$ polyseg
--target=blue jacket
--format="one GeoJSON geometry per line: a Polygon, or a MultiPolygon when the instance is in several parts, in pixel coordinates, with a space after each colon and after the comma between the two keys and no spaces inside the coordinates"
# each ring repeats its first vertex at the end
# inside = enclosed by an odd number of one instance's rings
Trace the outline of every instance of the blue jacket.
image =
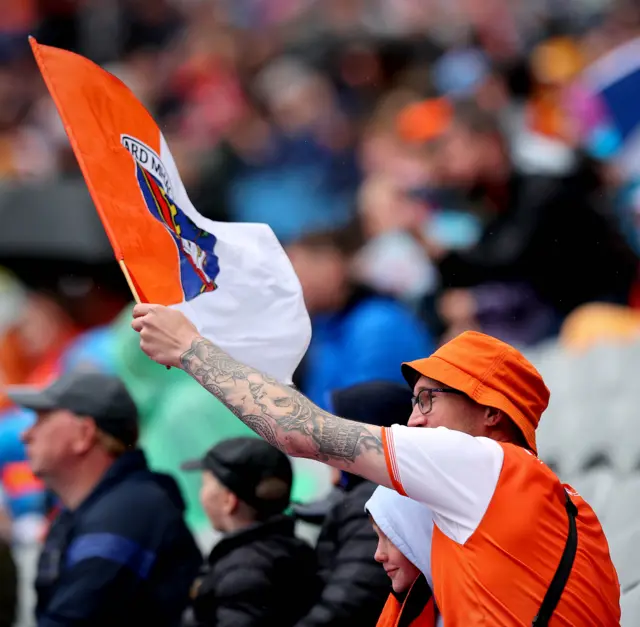
{"type": "Polygon", "coordinates": [[[427,329],[405,306],[391,298],[378,295],[366,290],[359,290],[346,308],[338,314],[318,316],[313,317],[313,337],[301,368],[301,390],[314,402],[326,410],[330,405],[329,395],[335,390],[341,389],[360,383],[377,380],[404,383],[400,367],[402,362],[429,356],[435,348],[433,340],[427,329]]]}
{"type": "Polygon", "coordinates": [[[36,584],[38,598],[36,614],[38,627],[140,627],[147,624],[156,627],[177,627],[188,601],[190,588],[202,563],[201,554],[183,519],[184,504],[177,485],[169,476],[151,472],[141,451],[135,450],[126,453],[116,461],[86,500],[74,511],[63,510],[51,526],[39,563],[36,584]]]}

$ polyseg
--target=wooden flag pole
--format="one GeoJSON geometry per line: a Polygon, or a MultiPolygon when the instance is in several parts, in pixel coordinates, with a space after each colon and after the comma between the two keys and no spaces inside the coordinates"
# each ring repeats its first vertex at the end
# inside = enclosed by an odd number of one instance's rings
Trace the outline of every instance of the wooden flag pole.
{"type": "Polygon", "coordinates": [[[134,284],[130,274],[124,260],[120,259],[118,262],[126,280],[130,290],[137,304],[140,304],[141,301],[137,290],[134,284]]]}
{"type": "MultiPolygon", "coordinates": [[[[118,262],[132,294],[137,304],[140,304],[141,301],[137,290],[126,265],[124,260],[120,259],[118,262]]],[[[171,369],[170,366],[166,366],[167,371],[171,369]]]]}

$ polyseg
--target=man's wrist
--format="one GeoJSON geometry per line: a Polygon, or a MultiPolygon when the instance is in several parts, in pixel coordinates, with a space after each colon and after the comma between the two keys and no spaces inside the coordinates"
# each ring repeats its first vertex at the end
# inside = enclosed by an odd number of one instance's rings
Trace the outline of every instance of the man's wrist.
{"type": "Polygon", "coordinates": [[[190,331],[189,333],[185,333],[184,339],[181,339],[179,353],[177,361],[177,366],[184,370],[188,360],[198,355],[197,347],[207,340],[196,331],[190,331]]]}

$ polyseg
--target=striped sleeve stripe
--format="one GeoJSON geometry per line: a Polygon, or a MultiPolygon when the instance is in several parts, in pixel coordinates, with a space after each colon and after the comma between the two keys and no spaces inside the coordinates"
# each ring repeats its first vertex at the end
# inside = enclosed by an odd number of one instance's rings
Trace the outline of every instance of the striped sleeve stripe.
{"type": "Polygon", "coordinates": [[[68,569],[85,560],[98,558],[125,566],[135,573],[141,579],[147,579],[156,560],[155,554],[141,546],[132,540],[116,534],[108,533],[92,533],[81,535],[72,542],[67,552],[66,560],[68,569]]]}
{"type": "Polygon", "coordinates": [[[402,485],[399,472],[393,439],[393,432],[391,428],[385,428],[382,429],[382,440],[387,470],[393,486],[396,491],[406,497],[406,493],[402,485]]]}

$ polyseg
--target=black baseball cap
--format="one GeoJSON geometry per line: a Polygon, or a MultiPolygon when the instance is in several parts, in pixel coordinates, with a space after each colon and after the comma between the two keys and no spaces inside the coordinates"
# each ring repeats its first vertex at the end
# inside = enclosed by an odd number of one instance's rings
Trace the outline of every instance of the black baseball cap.
{"type": "Polygon", "coordinates": [[[252,437],[238,437],[224,440],[215,445],[200,459],[188,461],[181,465],[182,470],[206,470],[211,472],[221,483],[241,500],[263,515],[275,515],[283,512],[289,506],[293,475],[292,466],[286,455],[263,440],[252,437]]]}
{"type": "Polygon", "coordinates": [[[78,415],[92,418],[100,430],[119,440],[127,446],[135,446],[138,438],[138,413],[136,405],[124,384],[118,377],[97,372],[81,371],[73,371],[64,375],[45,389],[25,386],[9,386],[6,392],[8,397],[17,405],[37,412],[64,409],[78,415]]]}

